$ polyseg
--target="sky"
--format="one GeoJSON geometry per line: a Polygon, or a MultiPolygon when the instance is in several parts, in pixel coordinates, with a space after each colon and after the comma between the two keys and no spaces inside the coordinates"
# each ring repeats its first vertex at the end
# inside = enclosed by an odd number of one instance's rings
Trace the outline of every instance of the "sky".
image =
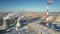
{"type": "MultiPolygon", "coordinates": [[[[8,11],[6,12],[13,11],[24,11],[22,10],[27,11],[32,11],[30,12],[35,11],[41,11],[39,12],[44,11],[46,11],[47,1],[49,0],[0,0],[0,12],[3,12],[8,11]]],[[[60,0],[53,0],[54,4],[50,5],[49,9],[51,10],[49,11],[55,11],[53,12],[58,11],[60,11],[60,0]]]]}

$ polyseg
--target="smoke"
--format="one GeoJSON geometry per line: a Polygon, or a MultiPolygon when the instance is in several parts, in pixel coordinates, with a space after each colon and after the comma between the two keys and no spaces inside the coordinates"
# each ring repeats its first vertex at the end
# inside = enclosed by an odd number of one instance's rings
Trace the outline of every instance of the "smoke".
{"type": "Polygon", "coordinates": [[[6,19],[4,20],[8,19],[16,13],[11,13],[9,14],[5,17],[2,19],[6,19]]]}

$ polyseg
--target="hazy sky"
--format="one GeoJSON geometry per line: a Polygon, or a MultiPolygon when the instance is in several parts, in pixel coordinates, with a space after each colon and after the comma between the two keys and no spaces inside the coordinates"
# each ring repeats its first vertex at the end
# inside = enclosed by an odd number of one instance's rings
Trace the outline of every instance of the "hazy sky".
{"type": "MultiPolygon", "coordinates": [[[[46,8],[47,2],[49,0],[0,0],[0,11],[20,11],[21,9],[21,12],[24,8],[25,11],[46,11],[45,8],[46,8]]],[[[54,2],[54,4],[50,5],[50,11],[60,11],[60,0],[53,0],[54,2]]]]}

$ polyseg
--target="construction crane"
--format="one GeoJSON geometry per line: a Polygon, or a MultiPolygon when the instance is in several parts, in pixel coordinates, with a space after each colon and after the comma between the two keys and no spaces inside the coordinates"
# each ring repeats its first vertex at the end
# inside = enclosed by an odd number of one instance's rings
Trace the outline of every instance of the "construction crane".
{"type": "Polygon", "coordinates": [[[48,0],[48,2],[46,8],[46,25],[48,25],[48,21],[49,11],[49,7],[52,3],[53,5],[53,0],[48,0]]]}

